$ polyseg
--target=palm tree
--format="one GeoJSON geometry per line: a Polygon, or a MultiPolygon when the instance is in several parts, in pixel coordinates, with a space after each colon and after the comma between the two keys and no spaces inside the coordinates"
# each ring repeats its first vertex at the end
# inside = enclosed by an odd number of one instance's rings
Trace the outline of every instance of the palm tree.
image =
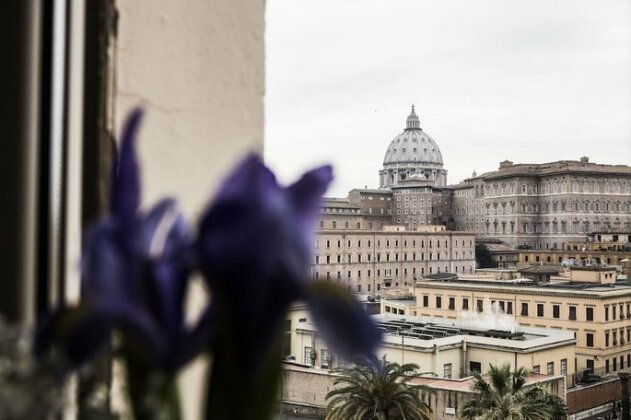
{"type": "Polygon", "coordinates": [[[567,415],[567,408],[564,401],[559,397],[538,386],[534,386],[528,389],[524,387],[529,372],[522,367],[511,373],[509,364],[505,364],[500,367],[491,365],[488,374],[488,382],[479,372],[473,372],[474,382],[472,389],[477,392],[476,396],[462,405],[460,409],[460,418],[472,420],[497,420],[501,419],[514,420],[536,420],[565,419],[567,415]]]}
{"type": "Polygon", "coordinates": [[[354,367],[344,370],[339,378],[334,380],[334,385],[345,385],[327,393],[326,398],[328,402],[326,420],[369,420],[373,419],[384,420],[400,419],[415,420],[430,420],[432,409],[419,398],[419,390],[434,393],[429,387],[412,385],[408,383],[418,369],[418,364],[406,364],[402,365],[387,362],[385,357],[380,361],[359,361],[354,367]]]}

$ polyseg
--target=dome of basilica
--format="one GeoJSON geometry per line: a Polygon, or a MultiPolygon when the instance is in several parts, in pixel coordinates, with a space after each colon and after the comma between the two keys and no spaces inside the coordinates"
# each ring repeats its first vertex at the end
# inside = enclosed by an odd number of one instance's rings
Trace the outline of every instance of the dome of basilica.
{"type": "Polygon", "coordinates": [[[443,165],[442,155],[435,141],[420,128],[420,121],[414,110],[414,105],[410,114],[407,119],[405,131],[396,136],[390,144],[386,152],[383,163],[385,165],[389,165],[407,163],[430,163],[443,165]]]}
{"type": "Polygon", "coordinates": [[[443,158],[440,150],[435,141],[421,129],[419,119],[412,104],[411,114],[407,117],[405,130],[392,140],[385,154],[382,168],[379,172],[380,188],[392,188],[407,185],[411,182],[427,182],[436,187],[443,187],[447,185],[447,171],[443,166],[443,158]]]}

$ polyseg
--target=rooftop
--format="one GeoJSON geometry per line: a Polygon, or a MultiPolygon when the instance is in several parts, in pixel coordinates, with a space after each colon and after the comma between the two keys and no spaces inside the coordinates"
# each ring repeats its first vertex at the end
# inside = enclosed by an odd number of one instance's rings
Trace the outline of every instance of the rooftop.
{"type": "Polygon", "coordinates": [[[345,198],[340,198],[326,197],[322,199],[321,207],[325,207],[346,208],[359,209],[359,206],[352,204],[345,198]]]}
{"type": "MultiPolygon", "coordinates": [[[[569,345],[573,346],[576,340],[572,331],[535,327],[519,326],[512,316],[497,313],[489,314],[485,313],[481,315],[474,312],[468,312],[465,318],[456,320],[443,318],[424,317],[397,315],[388,313],[373,315],[373,319],[384,333],[382,347],[400,347],[404,340],[406,346],[412,347],[421,352],[433,352],[436,348],[443,349],[465,344],[470,347],[492,347],[502,351],[525,353],[550,348],[569,345]]],[[[300,322],[295,329],[310,334],[316,331],[315,324],[308,322],[300,322]]]]}
{"type": "Polygon", "coordinates": [[[360,193],[371,194],[377,194],[388,195],[392,194],[392,192],[389,188],[377,189],[368,189],[370,188],[358,189],[357,188],[352,190],[349,192],[353,192],[356,191],[360,193]]]}
{"type": "Polygon", "coordinates": [[[615,267],[599,265],[594,265],[592,266],[571,266],[568,268],[572,271],[593,271],[598,272],[615,271],[615,267]]]}
{"type": "Polygon", "coordinates": [[[528,274],[556,274],[560,273],[563,269],[557,266],[553,265],[533,265],[517,270],[521,273],[528,274]]]}
{"type": "Polygon", "coordinates": [[[518,176],[545,176],[570,173],[589,174],[617,174],[631,176],[631,166],[623,165],[619,165],[599,164],[591,162],[586,157],[579,160],[563,160],[539,164],[528,163],[518,164],[509,161],[501,162],[498,170],[484,173],[476,177],[468,178],[465,182],[477,179],[485,179],[490,180],[518,176]]]}

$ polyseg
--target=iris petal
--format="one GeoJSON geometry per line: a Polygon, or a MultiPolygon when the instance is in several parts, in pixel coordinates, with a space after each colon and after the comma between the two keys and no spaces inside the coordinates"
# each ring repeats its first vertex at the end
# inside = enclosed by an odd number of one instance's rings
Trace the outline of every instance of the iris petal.
{"type": "Polygon", "coordinates": [[[267,168],[256,154],[249,154],[229,175],[224,181],[214,201],[233,201],[246,202],[252,205],[267,199],[268,194],[278,191],[280,188],[273,173],[267,168]]]}
{"type": "Polygon", "coordinates": [[[297,217],[303,219],[307,222],[306,228],[311,229],[312,218],[316,215],[321,203],[322,196],[326,191],[333,178],[332,167],[327,165],[315,169],[305,173],[299,180],[287,188],[288,196],[295,209],[297,217]]]}
{"type": "Polygon", "coordinates": [[[115,217],[120,218],[125,225],[133,220],[140,203],[140,178],[135,146],[136,136],[142,119],[143,113],[141,109],[134,109],[126,121],[123,131],[121,144],[117,164],[112,182],[112,192],[110,200],[110,213],[115,217]]]}
{"type": "Polygon", "coordinates": [[[126,256],[119,246],[118,237],[118,228],[115,222],[108,220],[88,228],[84,242],[82,264],[82,295],[88,299],[101,299],[105,298],[122,299],[130,298],[134,293],[134,284],[128,280],[130,267],[126,256]]]}
{"type": "Polygon", "coordinates": [[[136,247],[139,255],[146,258],[160,258],[166,256],[170,257],[176,252],[187,246],[191,240],[191,236],[190,231],[182,216],[178,210],[176,201],[173,199],[163,199],[149,211],[149,212],[140,222],[140,230],[138,235],[136,247]]]}

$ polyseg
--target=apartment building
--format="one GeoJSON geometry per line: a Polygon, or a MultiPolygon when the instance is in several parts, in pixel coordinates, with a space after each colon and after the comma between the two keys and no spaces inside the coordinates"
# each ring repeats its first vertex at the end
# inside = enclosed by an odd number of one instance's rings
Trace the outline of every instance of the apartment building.
{"type": "Polygon", "coordinates": [[[475,238],[473,233],[447,231],[445,227],[432,225],[420,226],[415,230],[408,230],[403,226],[385,226],[381,229],[368,230],[353,228],[349,220],[349,228],[343,225],[341,229],[317,229],[311,271],[311,275],[313,279],[338,282],[352,292],[378,295],[383,288],[411,286],[424,276],[436,273],[472,273],[475,268],[475,257],[474,252],[475,238]]]}
{"type": "Polygon", "coordinates": [[[576,339],[576,352],[573,364],[576,371],[591,369],[603,375],[631,369],[631,281],[616,281],[616,270],[597,267],[573,268],[571,279],[538,284],[529,279],[497,280],[460,278],[448,280],[424,280],[417,282],[414,290],[416,301],[415,314],[422,316],[432,316],[457,320],[466,311],[483,312],[495,304],[505,313],[512,316],[520,326],[561,329],[573,332],[576,339]]]}

